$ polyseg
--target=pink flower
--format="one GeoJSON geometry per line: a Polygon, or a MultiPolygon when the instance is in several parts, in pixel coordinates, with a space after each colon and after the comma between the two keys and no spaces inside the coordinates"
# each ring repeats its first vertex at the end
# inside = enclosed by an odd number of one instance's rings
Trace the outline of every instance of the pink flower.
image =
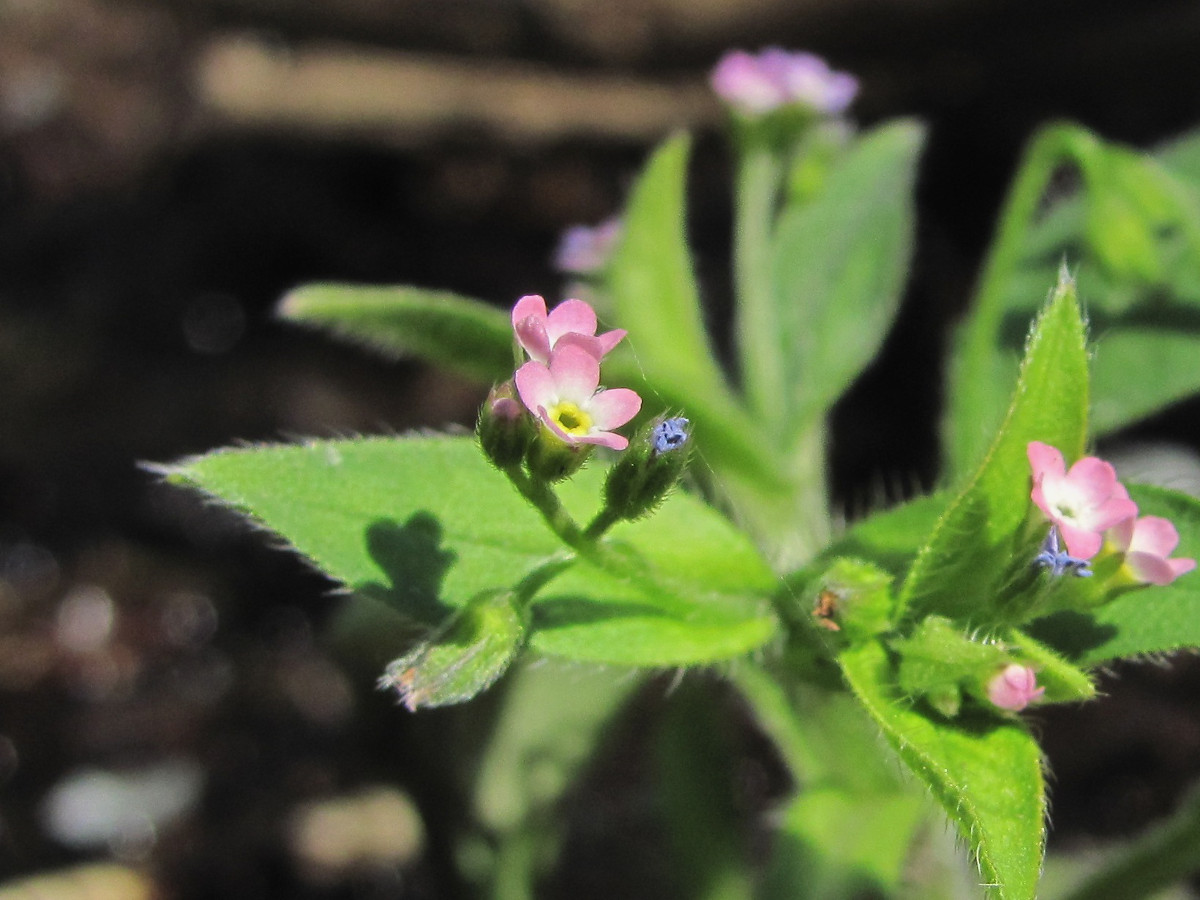
{"type": "Polygon", "coordinates": [[[1120,522],[1108,531],[1108,537],[1115,547],[1125,554],[1125,565],[1138,582],[1156,585],[1165,585],[1196,567],[1196,560],[1188,558],[1167,559],[1179,542],[1179,537],[1176,529],[1170,521],[1162,517],[1146,516],[1136,520],[1131,517],[1120,522]]]}
{"type": "Polygon", "coordinates": [[[1079,460],[1067,472],[1061,452],[1050,445],[1035,441],[1027,444],[1027,455],[1033,471],[1033,486],[1031,498],[1048,520],[1057,525],[1071,557],[1087,560],[1095,556],[1103,542],[1103,532],[1124,519],[1136,516],[1137,507],[1116,477],[1115,471],[1110,464],[1094,457],[1086,457],[1079,460]]]}
{"type": "Polygon", "coordinates": [[[550,355],[548,365],[536,360],[525,363],[516,371],[515,380],[521,401],[556,435],[567,444],[596,444],[623,451],[628,445],[627,439],[608,430],[624,424],[634,417],[640,409],[641,397],[631,389],[599,390],[599,360],[586,349],[573,343],[560,344],[550,355]]]}
{"type": "Polygon", "coordinates": [[[597,320],[594,309],[584,301],[576,299],[565,300],[547,315],[545,300],[539,295],[527,295],[519,298],[512,311],[512,322],[518,342],[533,360],[543,364],[549,364],[551,353],[555,348],[570,344],[580,347],[599,361],[619,343],[628,332],[618,329],[596,336],[597,320]]]}
{"type": "Polygon", "coordinates": [[[836,115],[844,111],[857,94],[858,82],[852,75],[831,70],[823,59],[810,53],[785,51],[779,48],[766,48],[756,55],[740,51],[731,51],[721,58],[711,75],[711,85],[720,98],[743,113],[754,116],[762,115],[791,104],[807,107],[818,113],[836,115]]]}
{"type": "Polygon", "coordinates": [[[1013,662],[999,672],[988,682],[987,693],[989,700],[998,708],[1014,712],[1020,712],[1031,702],[1040,698],[1045,693],[1045,688],[1036,686],[1036,673],[1030,668],[1013,662]]]}
{"type": "Polygon", "coordinates": [[[596,273],[605,266],[621,234],[621,222],[619,218],[612,217],[595,226],[575,225],[565,230],[556,250],[553,263],[558,271],[573,275],[588,275],[596,273]]]}

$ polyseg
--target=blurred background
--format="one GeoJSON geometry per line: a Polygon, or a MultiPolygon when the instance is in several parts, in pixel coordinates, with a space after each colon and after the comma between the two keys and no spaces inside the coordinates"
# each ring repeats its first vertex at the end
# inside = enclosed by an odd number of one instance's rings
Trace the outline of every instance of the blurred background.
{"type": "MultiPolygon", "coordinates": [[[[1023,143],[1040,122],[1069,117],[1108,137],[1147,148],[1200,122],[1200,7],[1186,0],[1000,2],[995,0],[433,0],[0,0],[0,897],[450,898],[471,896],[452,839],[464,802],[452,770],[471,754],[492,702],[413,716],[372,687],[385,659],[323,640],[337,600],[325,579],[196,497],[162,485],[145,466],[232,443],[471,424],[485,388],[415,363],[383,361],[275,320],[272,309],[286,289],[312,279],[442,286],[507,307],[522,293],[561,294],[550,256],[563,228],[614,214],[651,146],[679,127],[696,132],[689,229],[717,343],[728,342],[729,158],[706,74],[724,49],[773,45],[816,51],[862,79],[858,121],[916,114],[932,125],[919,183],[919,244],[905,309],[882,357],[837,409],[834,432],[836,502],[850,513],[936,484],[940,368],[949,329],[964,308],[999,203],[1023,143]]],[[[1105,679],[1103,702],[1036,714],[1052,770],[1053,850],[1130,834],[1169,812],[1200,769],[1200,665],[1180,658],[1170,666],[1126,666],[1105,679]]],[[[670,702],[666,677],[642,689],[569,799],[564,859],[546,885],[546,897],[676,897],[638,728],[670,702]]],[[[745,722],[736,732],[738,792],[751,823],[785,787],[769,747],[745,722]]],[[[1200,448],[1200,406],[1192,402],[1122,435],[1120,446],[1149,441],[1200,448]]],[[[742,714],[714,677],[707,685],[736,724],[742,714]]]]}

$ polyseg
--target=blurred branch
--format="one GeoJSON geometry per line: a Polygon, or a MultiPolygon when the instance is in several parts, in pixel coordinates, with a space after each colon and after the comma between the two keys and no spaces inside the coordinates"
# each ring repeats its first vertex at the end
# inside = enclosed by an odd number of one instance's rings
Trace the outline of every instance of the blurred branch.
{"type": "Polygon", "coordinates": [[[675,84],[596,75],[567,75],[529,65],[494,62],[464,62],[456,59],[367,50],[346,45],[323,45],[288,53],[245,35],[216,38],[199,54],[195,87],[207,112],[216,122],[255,127],[289,127],[321,134],[337,133],[364,134],[398,143],[412,143],[444,131],[478,128],[520,143],[586,137],[649,141],[675,129],[715,120],[719,110],[706,85],[696,79],[675,84]]]}

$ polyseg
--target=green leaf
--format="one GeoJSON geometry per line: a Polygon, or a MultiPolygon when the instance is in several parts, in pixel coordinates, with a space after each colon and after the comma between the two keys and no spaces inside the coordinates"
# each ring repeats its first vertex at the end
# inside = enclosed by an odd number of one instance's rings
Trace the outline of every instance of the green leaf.
{"type": "MultiPolygon", "coordinates": [[[[471,437],[428,437],[400,439],[363,439],[218,451],[166,469],[171,479],[189,484],[244,512],[289,541],[293,547],[360,594],[400,609],[411,622],[430,628],[440,627],[457,611],[487,592],[515,589],[528,600],[535,592],[533,644],[541,650],[633,665],[677,665],[712,661],[750,650],[774,636],[777,626],[766,599],[777,583],[755,549],[716,512],[689,495],[676,491],[653,519],[616,525],[601,560],[574,563],[540,516],[481,455],[471,437]]],[[[580,519],[595,512],[605,475],[599,466],[586,469],[561,488],[563,501],[580,519]]]]}
{"type": "Polygon", "coordinates": [[[1029,509],[1030,470],[1025,449],[1030,441],[1041,441],[1059,448],[1070,461],[1083,454],[1087,432],[1088,384],[1084,328],[1073,282],[1064,276],[1051,299],[1033,327],[1015,393],[1007,417],[975,476],[944,514],[910,571],[900,595],[900,605],[913,620],[934,612],[977,626],[1004,617],[996,606],[998,590],[1004,583],[1022,538],[1019,531],[1029,509]]]}
{"type": "Polygon", "coordinates": [[[761,895],[762,900],[792,900],[798,896],[811,900],[840,900],[847,897],[892,895],[900,889],[914,836],[925,815],[926,804],[915,794],[896,792],[872,794],[854,793],[832,786],[820,786],[803,791],[783,809],[761,895]]]}
{"type": "Polygon", "coordinates": [[[880,127],[858,140],[832,171],[818,196],[808,202],[793,204],[782,212],[773,241],[771,271],[776,306],[774,335],[778,345],[762,351],[782,360],[784,369],[773,409],[794,435],[824,413],[876,355],[893,320],[905,283],[913,243],[914,221],[913,183],[925,129],[917,122],[905,120],[880,127]]]}
{"type": "MultiPolygon", "coordinates": [[[[1169,652],[1182,649],[1200,647],[1200,574],[1194,571],[1165,586],[1148,586],[1132,590],[1091,613],[1063,612],[1045,618],[1030,629],[1035,636],[1079,664],[1090,666],[1099,665],[1117,658],[1169,652]]],[[[1140,515],[1155,515],[1169,518],[1179,531],[1180,543],[1173,556],[1200,559],[1200,500],[1168,489],[1144,485],[1128,485],[1131,497],[1138,503],[1140,515]]]]}
{"type": "Polygon", "coordinates": [[[1001,420],[1006,388],[1012,379],[1024,321],[1031,315],[1041,297],[1039,286],[1065,259],[1073,270],[1097,340],[1093,374],[1093,433],[1103,434],[1129,424],[1200,389],[1200,370],[1189,362],[1200,352],[1200,178],[1196,136],[1184,137],[1149,156],[1102,140],[1078,126],[1058,124],[1043,130],[1033,140],[1012,188],[981,282],[975,306],[962,331],[954,353],[950,411],[946,424],[948,460],[954,471],[963,472],[981,457],[988,426],[1001,420]],[[1080,192],[1044,202],[1051,176],[1066,163],[1075,166],[1084,177],[1080,192]]]}
{"type": "Polygon", "coordinates": [[[968,843],[977,861],[989,895],[997,900],[1032,900],[1036,895],[1043,850],[1044,793],[1040,754],[1037,744],[1021,725],[981,713],[975,717],[965,714],[952,721],[934,721],[919,712],[895,691],[887,651],[875,641],[843,651],[839,660],[848,683],[900,758],[930,790],[968,843]]]}
{"type": "Polygon", "coordinates": [[[607,271],[607,289],[613,300],[619,323],[631,333],[627,339],[649,381],[683,398],[704,404],[711,394],[729,400],[724,378],[710,349],[686,240],[685,225],[685,190],[689,143],[686,135],[669,139],[654,153],[635,186],[623,218],[622,234],[607,271]]]}
{"type": "Polygon", "coordinates": [[[514,366],[512,329],[508,318],[502,311],[484,303],[448,292],[405,286],[390,287],[324,283],[300,286],[286,294],[277,311],[282,318],[324,328],[338,336],[394,357],[417,356],[439,364],[455,372],[489,383],[511,378],[514,366]]]}
{"type": "Polygon", "coordinates": [[[667,140],[653,155],[634,188],[623,218],[622,236],[607,269],[603,290],[613,301],[616,320],[630,334],[605,361],[608,383],[641,386],[645,400],[682,411],[693,423],[697,444],[704,447],[706,458],[722,478],[732,473],[757,485],[760,491],[778,491],[783,484],[770,444],[730,390],[712,352],[704,326],[702,309],[686,240],[685,192],[689,142],[685,135],[667,140]]]}

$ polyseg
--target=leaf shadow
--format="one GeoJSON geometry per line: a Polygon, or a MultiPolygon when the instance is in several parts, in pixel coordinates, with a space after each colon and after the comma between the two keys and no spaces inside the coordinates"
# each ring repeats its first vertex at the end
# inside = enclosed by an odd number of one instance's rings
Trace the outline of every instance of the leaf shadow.
{"type": "Polygon", "coordinates": [[[1089,651],[1099,647],[1118,635],[1118,628],[1111,624],[1100,624],[1089,614],[1070,610],[1058,612],[1035,621],[1026,629],[1032,637],[1058,651],[1071,660],[1080,659],[1089,651]]]}
{"type": "Polygon", "coordinates": [[[365,531],[366,546],[370,556],[387,578],[387,583],[367,582],[355,585],[355,591],[365,597],[382,602],[420,625],[432,628],[444,623],[455,610],[441,601],[441,593],[445,575],[458,559],[458,553],[443,546],[443,528],[439,519],[427,510],[416,511],[402,524],[392,519],[377,519],[365,531]]]}

